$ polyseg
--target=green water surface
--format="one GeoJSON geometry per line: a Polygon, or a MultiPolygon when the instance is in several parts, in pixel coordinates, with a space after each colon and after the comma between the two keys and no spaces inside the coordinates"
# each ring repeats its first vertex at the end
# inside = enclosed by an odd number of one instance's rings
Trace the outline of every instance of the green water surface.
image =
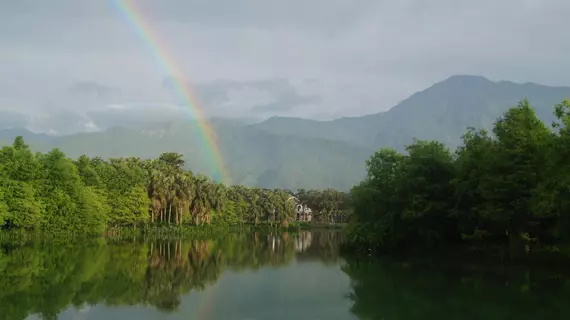
{"type": "Polygon", "coordinates": [[[230,234],[206,240],[158,239],[133,238],[117,240],[112,239],[66,240],[3,241],[0,248],[0,319],[77,319],[110,320],[114,319],[141,320],[168,319],[269,319],[542,319],[570,319],[570,278],[560,271],[496,265],[481,265],[459,261],[448,263],[398,261],[365,257],[357,259],[342,258],[337,250],[343,234],[338,231],[303,231],[299,233],[263,234],[259,233],[230,234]]]}

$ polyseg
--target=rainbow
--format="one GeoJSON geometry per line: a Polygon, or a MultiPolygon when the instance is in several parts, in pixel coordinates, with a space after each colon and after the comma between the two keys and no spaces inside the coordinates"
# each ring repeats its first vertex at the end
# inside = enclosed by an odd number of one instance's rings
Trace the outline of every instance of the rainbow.
{"type": "Polygon", "coordinates": [[[132,27],[152,55],[160,70],[171,76],[173,88],[178,98],[182,100],[183,104],[189,107],[193,117],[197,120],[199,133],[206,147],[208,160],[214,173],[214,180],[229,184],[230,182],[230,177],[225,167],[217,139],[214,131],[207,119],[203,113],[196,97],[185,82],[178,66],[172,56],[168,54],[166,45],[160,42],[158,37],[153,31],[150,24],[137,6],[133,0],[112,0],[112,3],[132,27]]]}

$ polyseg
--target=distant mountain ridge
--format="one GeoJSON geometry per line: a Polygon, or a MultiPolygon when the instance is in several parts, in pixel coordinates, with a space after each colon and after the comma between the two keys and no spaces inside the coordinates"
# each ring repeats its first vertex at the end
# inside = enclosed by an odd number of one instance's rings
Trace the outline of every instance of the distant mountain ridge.
{"type": "MultiPolygon", "coordinates": [[[[401,150],[415,137],[426,140],[435,139],[454,147],[460,143],[460,138],[469,126],[489,129],[497,118],[520,100],[528,98],[538,116],[549,125],[553,119],[553,106],[566,98],[570,98],[570,87],[551,87],[531,83],[519,84],[507,81],[494,82],[480,76],[458,75],[450,77],[408,97],[389,110],[380,113],[363,116],[324,121],[282,117],[275,117],[256,123],[226,119],[212,119],[211,124],[218,136],[218,142],[233,183],[271,188],[331,188],[348,189],[364,177],[366,160],[377,148],[390,146],[401,150]]],[[[44,151],[57,146],[73,158],[83,154],[105,157],[136,156],[145,158],[158,156],[162,152],[170,151],[184,153],[189,169],[209,175],[214,173],[201,140],[196,123],[187,121],[172,121],[144,126],[139,129],[116,127],[103,132],[83,133],[57,137],[29,133],[21,134],[35,149],[44,151]]],[[[0,131],[0,142],[9,143],[19,131],[0,131]]]]}
{"type": "Polygon", "coordinates": [[[289,118],[272,118],[264,122],[254,125],[258,129],[269,132],[324,138],[328,137],[347,142],[375,148],[389,146],[401,149],[414,138],[439,140],[453,146],[458,144],[467,127],[490,128],[495,120],[504,112],[524,98],[528,98],[540,118],[549,125],[553,119],[553,106],[565,98],[570,98],[570,87],[552,87],[531,83],[519,84],[508,81],[494,82],[482,76],[464,75],[455,75],[433,85],[423,91],[417,92],[390,109],[380,113],[358,117],[344,118],[328,121],[323,121],[289,118]]]}

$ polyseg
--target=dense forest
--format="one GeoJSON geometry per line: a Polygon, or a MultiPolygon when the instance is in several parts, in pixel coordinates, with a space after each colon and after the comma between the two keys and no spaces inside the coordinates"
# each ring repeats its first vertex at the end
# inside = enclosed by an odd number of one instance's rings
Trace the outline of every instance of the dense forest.
{"type": "Polygon", "coordinates": [[[105,160],[83,156],[76,160],[72,160],[59,150],[55,149],[45,154],[32,152],[21,137],[17,137],[12,146],[3,147],[0,152],[0,227],[7,229],[44,230],[52,232],[69,231],[98,234],[112,227],[157,225],[155,224],[228,226],[249,223],[253,224],[266,223],[286,225],[296,219],[294,196],[312,209],[315,221],[329,221],[349,213],[348,194],[330,189],[320,190],[300,190],[295,194],[289,190],[250,188],[239,186],[227,186],[183,169],[182,155],[177,153],[164,153],[157,159],[122,158],[105,160]]]}
{"type": "Polygon", "coordinates": [[[380,149],[367,162],[367,178],[350,191],[355,211],[348,231],[350,247],[388,251],[422,247],[463,246],[482,247],[491,246],[508,249],[511,257],[517,257],[536,248],[547,248],[558,250],[569,242],[570,228],[570,104],[568,99],[554,107],[556,119],[551,128],[538,119],[528,101],[524,100],[496,120],[492,133],[471,128],[463,135],[463,144],[454,153],[437,141],[417,141],[406,147],[407,153],[402,154],[392,149],[380,149]]]}

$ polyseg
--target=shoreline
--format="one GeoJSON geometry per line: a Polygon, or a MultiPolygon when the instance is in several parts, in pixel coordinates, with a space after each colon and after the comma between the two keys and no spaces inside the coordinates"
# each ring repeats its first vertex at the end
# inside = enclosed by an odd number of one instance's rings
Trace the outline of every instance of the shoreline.
{"type": "Polygon", "coordinates": [[[42,230],[23,230],[19,229],[7,230],[0,230],[0,241],[12,239],[30,240],[37,239],[82,238],[117,238],[139,236],[145,236],[163,238],[169,237],[184,238],[202,238],[234,233],[251,232],[291,232],[321,230],[341,230],[346,226],[342,224],[310,223],[292,223],[288,226],[284,227],[278,224],[262,223],[256,225],[247,223],[245,224],[222,226],[205,225],[201,226],[191,225],[157,225],[109,227],[100,234],[83,234],[73,231],[61,231],[57,232],[42,230]]]}

